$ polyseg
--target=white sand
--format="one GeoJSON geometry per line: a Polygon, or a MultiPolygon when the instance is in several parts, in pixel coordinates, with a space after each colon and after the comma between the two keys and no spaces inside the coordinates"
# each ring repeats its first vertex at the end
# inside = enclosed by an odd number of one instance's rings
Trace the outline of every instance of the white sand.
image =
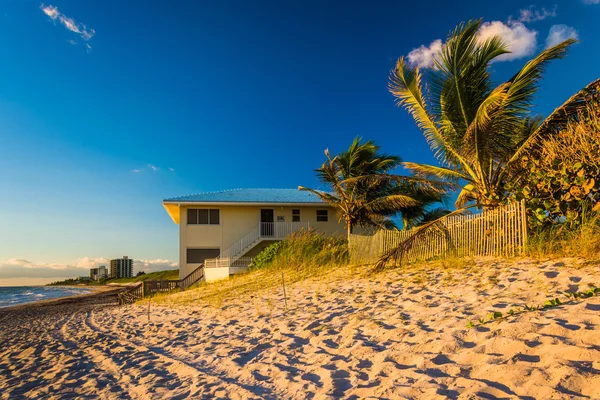
{"type": "Polygon", "coordinates": [[[1,398],[89,396],[93,398],[299,398],[403,398],[414,399],[451,398],[534,398],[539,399],[600,398],[600,296],[585,299],[547,310],[523,314],[468,330],[466,324],[495,310],[505,313],[512,307],[541,302],[564,291],[588,290],[588,284],[600,285],[599,264],[583,265],[575,260],[539,261],[500,262],[478,261],[475,267],[464,270],[392,271],[369,279],[359,278],[322,282],[300,282],[288,287],[289,311],[284,312],[280,289],[269,299],[240,299],[219,309],[201,305],[180,310],[152,305],[149,325],[147,321],[147,304],[118,309],[84,305],[66,310],[59,307],[41,312],[0,313],[0,394],[1,398]]]}

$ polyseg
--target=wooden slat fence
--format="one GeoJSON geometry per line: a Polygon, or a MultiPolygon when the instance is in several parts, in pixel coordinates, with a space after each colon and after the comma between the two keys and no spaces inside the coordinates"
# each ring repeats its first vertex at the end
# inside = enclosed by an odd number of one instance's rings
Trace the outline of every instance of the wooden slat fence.
{"type": "MultiPolygon", "coordinates": [[[[441,221],[446,228],[445,233],[433,230],[427,233],[424,240],[419,240],[412,249],[408,251],[403,260],[405,262],[423,261],[450,255],[462,257],[467,256],[514,256],[522,253],[527,241],[527,225],[524,201],[485,211],[479,214],[459,215],[444,217],[441,221]]],[[[415,231],[381,230],[371,235],[351,235],[349,239],[349,247],[351,262],[355,264],[367,264],[374,263],[383,255],[411,236],[415,231]]]]}
{"type": "Polygon", "coordinates": [[[131,304],[138,300],[143,298],[143,286],[141,283],[118,293],[119,304],[122,305],[131,304]]]}

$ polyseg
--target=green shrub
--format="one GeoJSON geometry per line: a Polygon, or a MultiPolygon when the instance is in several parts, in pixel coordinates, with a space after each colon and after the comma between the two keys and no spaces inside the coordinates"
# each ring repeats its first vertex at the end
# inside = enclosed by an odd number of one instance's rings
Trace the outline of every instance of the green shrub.
{"type": "Polygon", "coordinates": [[[528,210],[530,227],[534,229],[545,228],[559,224],[573,230],[582,224],[586,208],[595,211],[600,210],[600,117],[598,108],[588,112],[588,117],[582,117],[568,125],[566,129],[545,140],[534,154],[523,158],[521,166],[523,174],[506,187],[517,200],[525,199],[528,210]]]}
{"type": "Polygon", "coordinates": [[[275,257],[280,251],[284,243],[283,241],[279,241],[270,245],[261,251],[252,261],[249,267],[249,271],[260,269],[269,266],[272,262],[275,257]]]}

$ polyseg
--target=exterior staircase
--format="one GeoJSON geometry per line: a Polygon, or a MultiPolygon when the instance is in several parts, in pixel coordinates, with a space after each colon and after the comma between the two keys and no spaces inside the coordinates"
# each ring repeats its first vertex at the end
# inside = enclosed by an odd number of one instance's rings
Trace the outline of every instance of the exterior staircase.
{"type": "Polygon", "coordinates": [[[247,268],[253,259],[243,256],[246,254],[264,240],[281,240],[294,233],[302,229],[306,229],[310,228],[309,222],[293,222],[289,223],[281,222],[268,222],[270,223],[260,222],[258,226],[222,253],[216,258],[205,260],[205,267],[208,268],[230,267],[247,268]]]}

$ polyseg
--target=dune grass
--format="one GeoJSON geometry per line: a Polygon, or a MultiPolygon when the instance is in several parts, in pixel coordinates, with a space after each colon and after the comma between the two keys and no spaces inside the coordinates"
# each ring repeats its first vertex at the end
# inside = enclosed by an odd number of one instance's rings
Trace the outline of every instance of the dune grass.
{"type": "Polygon", "coordinates": [[[576,228],[570,228],[565,225],[558,225],[535,232],[530,235],[525,255],[530,257],[543,258],[554,256],[571,257],[578,257],[593,260],[600,258],[600,213],[594,212],[583,218],[583,222],[576,228]]]}

